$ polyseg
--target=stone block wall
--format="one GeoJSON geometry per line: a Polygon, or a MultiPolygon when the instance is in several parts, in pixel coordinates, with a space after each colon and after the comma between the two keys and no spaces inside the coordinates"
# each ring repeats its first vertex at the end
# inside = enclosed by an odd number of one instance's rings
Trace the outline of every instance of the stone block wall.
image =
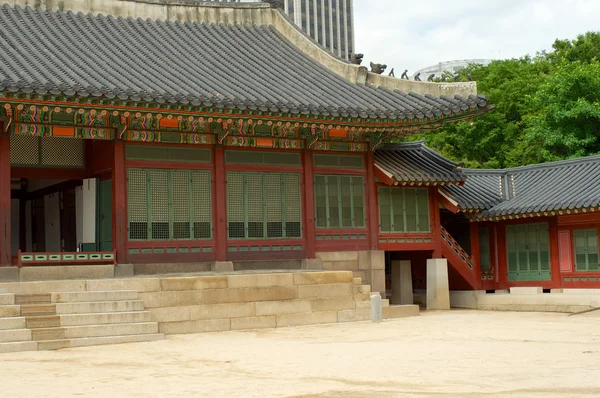
{"type": "Polygon", "coordinates": [[[332,271],[352,271],[355,278],[360,278],[365,283],[370,285],[373,292],[385,293],[385,251],[341,251],[339,252],[322,252],[316,254],[317,259],[321,261],[323,270],[332,271]]]}
{"type": "Polygon", "coordinates": [[[227,275],[160,278],[158,286],[154,285],[152,290],[139,293],[139,298],[144,301],[146,307],[152,314],[152,320],[159,323],[159,332],[166,334],[174,334],[281,327],[316,324],[370,320],[370,286],[361,285],[361,280],[353,277],[352,272],[298,272],[296,273],[238,274],[227,275]]]}

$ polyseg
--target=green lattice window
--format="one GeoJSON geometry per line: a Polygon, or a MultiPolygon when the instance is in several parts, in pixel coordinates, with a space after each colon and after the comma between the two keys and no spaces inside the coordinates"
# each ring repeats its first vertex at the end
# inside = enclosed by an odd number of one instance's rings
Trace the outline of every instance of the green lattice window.
{"type": "Polygon", "coordinates": [[[168,170],[156,169],[140,169],[130,168],[128,172],[128,206],[129,240],[194,240],[208,239],[212,238],[211,176],[209,171],[168,170]]]}
{"type": "Polygon", "coordinates": [[[84,145],[84,140],[61,137],[36,137],[16,135],[10,137],[10,161],[12,166],[43,167],[80,168],[85,166],[84,145]]]}
{"type": "Polygon", "coordinates": [[[176,162],[198,162],[202,163],[211,162],[211,153],[210,149],[200,148],[193,148],[171,147],[144,145],[126,145],[126,159],[131,160],[165,161],[176,162]]]}
{"type": "Polygon", "coordinates": [[[288,173],[263,173],[227,172],[227,201],[228,235],[230,239],[262,239],[301,238],[301,206],[300,175],[288,173]]]}
{"type": "Polygon", "coordinates": [[[573,231],[575,254],[576,271],[595,271],[599,270],[598,229],[587,229],[585,230],[577,230],[573,231]]]}
{"type": "Polygon", "coordinates": [[[315,206],[316,228],[365,228],[364,180],[362,176],[315,175],[314,183],[315,193],[315,206]]]}
{"type": "Polygon", "coordinates": [[[379,207],[380,229],[381,233],[417,233],[430,232],[430,222],[429,209],[428,188],[422,188],[384,187],[379,187],[378,192],[379,207]]]}
{"type": "Polygon", "coordinates": [[[364,160],[363,156],[351,155],[342,155],[320,154],[314,154],[313,157],[313,162],[315,167],[347,168],[364,168],[364,160]]]}
{"type": "Polygon", "coordinates": [[[506,227],[506,239],[509,276],[509,281],[532,281],[547,280],[551,279],[550,268],[549,236],[547,223],[534,224],[512,225],[506,227]]]}
{"type": "Polygon", "coordinates": [[[241,164],[264,165],[274,165],[297,166],[301,166],[301,158],[299,153],[279,152],[271,151],[273,152],[249,151],[248,150],[242,151],[227,150],[229,151],[225,151],[225,162],[228,164],[241,164]]]}
{"type": "Polygon", "coordinates": [[[479,237],[480,259],[480,267],[481,271],[491,271],[491,265],[489,231],[488,227],[479,227],[479,237]]]}

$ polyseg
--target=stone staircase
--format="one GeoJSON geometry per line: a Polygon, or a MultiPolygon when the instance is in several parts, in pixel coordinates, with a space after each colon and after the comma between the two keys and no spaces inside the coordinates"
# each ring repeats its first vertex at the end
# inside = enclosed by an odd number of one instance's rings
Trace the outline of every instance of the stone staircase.
{"type": "Polygon", "coordinates": [[[40,350],[52,350],[73,347],[159,340],[163,338],[163,334],[158,333],[158,322],[151,322],[151,313],[145,310],[143,301],[138,299],[138,291],[83,291],[75,292],[25,294],[0,294],[0,353],[19,351],[40,350]]]}

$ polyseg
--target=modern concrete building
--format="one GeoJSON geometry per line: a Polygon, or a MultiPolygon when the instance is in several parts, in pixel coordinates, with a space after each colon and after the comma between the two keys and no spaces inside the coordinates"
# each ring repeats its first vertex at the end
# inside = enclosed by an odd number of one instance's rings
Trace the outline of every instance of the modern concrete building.
{"type": "MultiPolygon", "coordinates": [[[[321,45],[339,57],[345,59],[349,59],[355,50],[354,41],[353,0],[284,0],[284,11],[295,24],[321,45]]],[[[255,0],[198,0],[201,1],[224,2],[251,2],[255,3],[261,1],[255,0]]]]}
{"type": "Polygon", "coordinates": [[[442,62],[423,68],[415,72],[413,76],[420,72],[420,78],[424,80],[429,77],[431,74],[435,74],[434,78],[440,78],[444,72],[448,72],[454,75],[457,72],[465,68],[471,64],[476,64],[487,65],[492,62],[492,60],[486,59],[466,59],[464,60],[457,60],[442,62]]]}

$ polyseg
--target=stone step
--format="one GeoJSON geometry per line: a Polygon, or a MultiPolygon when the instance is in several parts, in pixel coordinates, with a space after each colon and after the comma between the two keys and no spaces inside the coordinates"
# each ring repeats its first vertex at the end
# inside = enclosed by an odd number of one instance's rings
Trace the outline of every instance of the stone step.
{"type": "Polygon", "coordinates": [[[51,294],[15,294],[15,304],[19,305],[28,304],[51,304],[51,294]]]}
{"type": "Polygon", "coordinates": [[[126,301],[105,301],[73,303],[60,303],[56,304],[56,314],[83,314],[98,313],[119,312],[144,311],[144,301],[140,300],[128,300],[126,301]]]}
{"type": "Polygon", "coordinates": [[[64,327],[64,334],[65,338],[70,339],[94,337],[120,336],[129,335],[150,334],[154,334],[158,333],[158,323],[154,322],[148,322],[146,323],[131,323],[117,324],[95,325],[88,325],[64,327]]]}
{"type": "Polygon", "coordinates": [[[43,316],[30,316],[26,317],[26,327],[31,329],[42,328],[46,328],[57,327],[61,326],[60,323],[60,316],[56,315],[47,315],[43,316]]]}
{"type": "Polygon", "coordinates": [[[26,305],[21,305],[20,312],[21,316],[35,316],[52,315],[56,315],[56,304],[28,304],[26,305]]]}
{"type": "Polygon", "coordinates": [[[70,340],[66,339],[61,339],[57,340],[53,340],[39,341],[38,344],[37,349],[40,350],[56,350],[60,349],[69,348],[70,346],[70,340]]]}
{"type": "Polygon", "coordinates": [[[37,341],[59,340],[65,338],[65,328],[57,327],[52,328],[40,328],[31,330],[32,334],[32,340],[37,341]]]}
{"type": "Polygon", "coordinates": [[[24,317],[6,317],[4,318],[0,318],[0,330],[25,329],[27,327],[26,324],[26,318],[24,317]]]}
{"type": "Polygon", "coordinates": [[[116,291],[96,291],[52,293],[51,298],[53,303],[64,303],[87,302],[103,302],[112,301],[133,300],[137,300],[138,296],[138,291],[116,291]]]}
{"type": "Polygon", "coordinates": [[[13,329],[11,330],[0,330],[0,342],[9,342],[28,341],[32,341],[32,335],[31,330],[27,329],[13,329]]]}
{"type": "Polygon", "coordinates": [[[34,341],[20,341],[18,342],[12,342],[0,343],[0,354],[5,353],[17,352],[28,351],[36,351],[38,348],[38,343],[34,341]]]}
{"type": "Polygon", "coordinates": [[[136,323],[151,322],[151,311],[134,311],[132,312],[120,312],[104,313],[82,314],[68,314],[60,315],[60,326],[66,326],[98,325],[107,324],[130,323],[136,323]]]}
{"type": "Polygon", "coordinates": [[[420,310],[418,305],[391,305],[391,306],[383,308],[383,319],[392,319],[410,317],[415,316],[419,316],[419,312],[420,310]]]}
{"type": "Polygon", "coordinates": [[[96,337],[70,339],[70,347],[79,347],[99,345],[118,344],[140,342],[150,342],[164,339],[164,334],[156,333],[150,334],[129,335],[96,337]]]}
{"type": "Polygon", "coordinates": [[[6,317],[19,317],[20,315],[20,306],[16,305],[3,305],[1,306],[0,307],[0,316],[1,318],[6,317]]]}
{"type": "Polygon", "coordinates": [[[14,305],[15,303],[15,299],[14,294],[7,293],[4,293],[0,294],[0,305],[14,305]]]}

